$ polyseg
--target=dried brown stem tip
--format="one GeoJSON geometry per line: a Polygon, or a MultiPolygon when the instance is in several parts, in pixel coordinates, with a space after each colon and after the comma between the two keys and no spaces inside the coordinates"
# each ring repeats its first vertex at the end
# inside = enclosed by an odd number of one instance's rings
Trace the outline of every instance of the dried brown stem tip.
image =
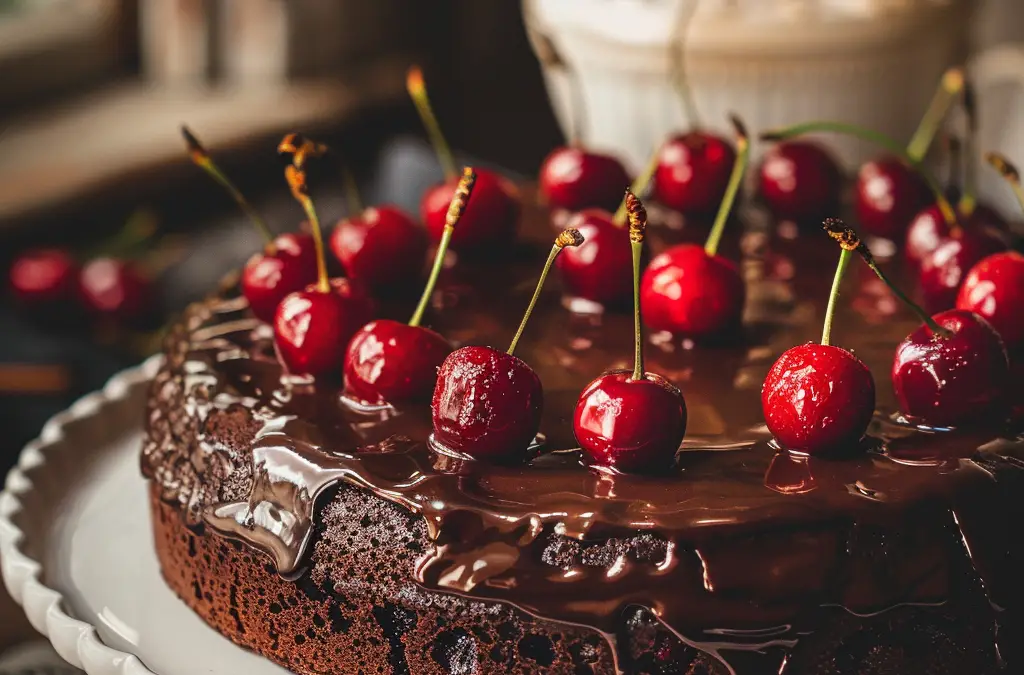
{"type": "Polygon", "coordinates": [[[407,72],[406,82],[407,90],[410,95],[415,95],[423,92],[425,88],[423,75],[420,66],[412,65],[407,72]]]}
{"type": "Polygon", "coordinates": [[[573,247],[578,247],[584,242],[584,238],[578,229],[570,228],[560,233],[556,239],[555,244],[558,248],[573,247]]]}
{"type": "Polygon", "coordinates": [[[285,177],[294,198],[301,202],[308,197],[309,193],[305,171],[294,165],[289,165],[285,167],[285,177]]]}
{"type": "Polygon", "coordinates": [[[867,249],[863,245],[855,231],[844,223],[841,219],[833,218],[828,218],[823,221],[823,228],[827,234],[837,241],[843,249],[850,251],[856,251],[866,253],[867,249]]]}
{"type": "Polygon", "coordinates": [[[627,188],[625,198],[625,202],[627,217],[629,225],[629,233],[630,241],[634,243],[639,243],[644,240],[647,223],[647,212],[641,200],[633,193],[631,189],[627,188]]]}
{"type": "Polygon", "coordinates": [[[278,147],[278,153],[282,155],[291,155],[293,165],[301,169],[304,165],[307,158],[312,157],[320,157],[327,153],[328,149],[326,145],[314,142],[297,133],[290,133],[283,138],[278,147]]]}
{"type": "Polygon", "coordinates": [[[736,114],[730,114],[729,119],[734,129],[734,133],[739,140],[745,143],[748,142],[749,137],[746,126],[742,120],[736,114]]]}
{"type": "Polygon", "coordinates": [[[186,143],[188,152],[191,159],[195,164],[203,164],[209,161],[209,153],[187,126],[181,125],[181,133],[186,143]]]}
{"type": "Polygon", "coordinates": [[[990,152],[985,155],[986,161],[1002,175],[1006,179],[1015,184],[1020,184],[1020,174],[1016,166],[1009,161],[1006,157],[998,153],[990,152]]]}
{"type": "Polygon", "coordinates": [[[447,227],[454,227],[465,211],[472,193],[476,180],[476,175],[471,167],[464,167],[462,176],[457,186],[448,210],[445,223],[447,227]]]}

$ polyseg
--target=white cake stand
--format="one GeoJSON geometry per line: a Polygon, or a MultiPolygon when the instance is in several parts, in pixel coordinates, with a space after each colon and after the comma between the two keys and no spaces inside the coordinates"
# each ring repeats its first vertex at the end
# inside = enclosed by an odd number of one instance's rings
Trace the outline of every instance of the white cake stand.
{"type": "Polygon", "coordinates": [[[39,439],[26,447],[0,494],[0,567],[8,591],[24,609],[32,625],[47,637],[64,660],[92,675],[284,675],[286,671],[266,660],[240,648],[204,624],[163,584],[153,547],[145,482],[139,472],[138,461],[146,386],[159,364],[158,357],[112,378],[103,391],[89,395],[47,423],[39,439]]]}

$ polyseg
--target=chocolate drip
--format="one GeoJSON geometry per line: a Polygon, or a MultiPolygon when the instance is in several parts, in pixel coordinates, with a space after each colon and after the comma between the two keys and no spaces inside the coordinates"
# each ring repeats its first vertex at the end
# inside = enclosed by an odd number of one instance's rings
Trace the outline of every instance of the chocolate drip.
{"type": "MultiPolygon", "coordinates": [[[[768,256],[755,257],[748,334],[740,345],[704,350],[655,336],[649,367],[683,387],[691,412],[690,430],[675,470],[664,476],[616,475],[585,467],[573,446],[570,412],[585,381],[629,358],[631,344],[626,315],[578,316],[559,308],[553,293],[546,296],[535,322],[547,330],[523,348],[524,358],[538,369],[546,388],[543,453],[527,465],[499,467],[452,458],[431,449],[428,406],[361,410],[344,401],[337,383],[288,381],[277,366],[266,329],[244,319],[236,303],[215,307],[204,324],[192,326],[182,371],[200,417],[210,408],[245,410],[259,423],[250,447],[253,471],[249,493],[236,499],[205,498],[200,515],[210,527],[262,550],[283,576],[301,575],[320,497],[342,481],[422,516],[433,546],[414,564],[414,580],[424,588],[509,603],[535,616],[596,629],[613,643],[625,608],[643,606],[682,640],[726,662],[756,660],[758,672],[779,672],[787,649],[814,626],[819,608],[837,606],[866,615],[902,604],[943,602],[953,586],[948,560],[968,553],[995,607],[1021,593],[999,552],[1007,532],[975,504],[999,505],[991,494],[999,472],[1019,469],[1023,444],[991,432],[930,433],[893,422],[884,409],[877,415],[865,455],[839,460],[794,457],[774,449],[760,420],[759,389],[764,373],[780,350],[815,334],[820,294],[795,288],[768,256]],[[873,532],[906,532],[902,558],[883,571],[860,554],[871,549],[873,532]]],[[[514,325],[503,318],[504,307],[523,303],[477,296],[470,276],[448,280],[441,331],[457,340],[503,344],[514,325]]],[[[881,378],[896,342],[914,323],[903,316],[881,318],[862,306],[841,316],[838,342],[855,348],[881,378]]],[[[213,446],[191,448],[192,464],[201,481],[215,480],[206,466],[220,453],[213,446]]],[[[147,475],[157,476],[154,457],[143,457],[147,475]]],[[[525,292],[510,282],[509,296],[525,292]]]]}

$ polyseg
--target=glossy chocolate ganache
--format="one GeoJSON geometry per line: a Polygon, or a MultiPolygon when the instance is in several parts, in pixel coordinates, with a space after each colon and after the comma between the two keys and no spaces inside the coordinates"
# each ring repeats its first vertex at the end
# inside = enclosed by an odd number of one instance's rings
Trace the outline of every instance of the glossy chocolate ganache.
{"type": "MultiPolygon", "coordinates": [[[[866,361],[876,378],[880,405],[862,454],[836,459],[798,457],[777,449],[763,426],[760,386],[774,359],[789,346],[817,339],[838,248],[820,231],[782,238],[765,225],[726,241],[725,254],[741,260],[749,291],[743,329],[728,344],[696,345],[660,334],[649,335],[647,368],[671,379],[686,395],[690,422],[676,469],[655,475],[619,475],[584,466],[573,439],[572,414],[580,390],[602,371],[632,366],[632,317],[628,312],[600,311],[562,295],[558,283],[549,283],[516,354],[538,371],[546,398],[541,434],[520,465],[500,466],[452,458],[431,449],[429,404],[371,409],[345,399],[339,379],[314,381],[285,376],[274,354],[270,328],[254,319],[231,292],[192,307],[169,338],[166,364],[154,386],[142,466],[163,502],[180,506],[186,526],[256,548],[279,577],[298,582],[311,573],[311,553],[324,535],[323,515],[348,487],[423,519],[425,540],[395,582],[429,593],[501,605],[602,638],[592,657],[563,672],[886,673],[887,669],[857,671],[856,662],[891,659],[885,631],[847,666],[800,652],[841,616],[870,622],[917,606],[970,615],[967,642],[943,651],[938,629],[918,651],[943,662],[962,657],[985,673],[1014,667],[1014,642],[1023,636],[1015,618],[1024,600],[1018,577],[1024,554],[1018,527],[1024,511],[1024,444],[1008,429],[924,430],[899,422],[888,379],[894,347],[917,323],[860,264],[850,269],[832,339],[866,361]],[[636,640],[638,611],[657,629],[706,656],[707,670],[642,669],[628,643],[636,640]]],[[[500,260],[463,258],[446,270],[428,323],[455,343],[506,346],[522,314],[553,232],[536,216],[514,249],[500,260]]],[[[679,240],[701,240],[707,231],[693,225],[683,229],[652,227],[648,237],[652,254],[679,240]]],[[[412,303],[399,300],[380,305],[380,315],[404,319],[412,303]]],[[[941,664],[924,672],[961,672],[941,664]]],[[[450,667],[445,672],[493,672],[450,667]]]]}

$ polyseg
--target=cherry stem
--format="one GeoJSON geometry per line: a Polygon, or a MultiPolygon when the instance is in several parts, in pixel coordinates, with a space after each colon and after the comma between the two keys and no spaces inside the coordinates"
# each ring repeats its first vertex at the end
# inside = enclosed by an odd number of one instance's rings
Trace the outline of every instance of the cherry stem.
{"type": "Polygon", "coordinates": [[[963,166],[963,148],[962,143],[959,137],[950,133],[945,138],[945,144],[947,147],[949,168],[949,172],[947,178],[947,188],[951,190],[951,194],[960,194],[962,201],[963,193],[961,178],[963,166]]]}
{"type": "Polygon", "coordinates": [[[964,186],[963,195],[959,203],[960,212],[966,216],[970,216],[976,208],[977,182],[976,152],[977,120],[974,88],[968,84],[963,88],[962,100],[966,121],[963,148],[966,161],[964,168],[964,186]]]}
{"type": "Polygon", "coordinates": [[[947,70],[943,75],[930,104],[906,148],[907,154],[916,161],[920,161],[927,153],[940,126],[945,118],[952,103],[964,87],[965,82],[963,69],[959,67],[954,67],[947,70]]]}
{"type": "Polygon", "coordinates": [[[640,282],[640,271],[643,246],[647,223],[647,214],[644,205],[631,190],[627,189],[625,199],[629,220],[629,234],[632,256],[634,328],[635,345],[634,364],[632,380],[640,380],[645,379],[645,373],[643,349],[643,333],[641,315],[640,282]]]}
{"type": "MultiPolygon", "coordinates": [[[[660,159],[661,145],[654,150],[642,172],[638,175],[629,188],[629,192],[646,195],[648,188],[656,170],[660,159]]],[[[627,203],[624,197],[612,218],[612,221],[615,226],[620,227],[626,223],[627,217],[627,203]]]]}
{"type": "Polygon", "coordinates": [[[714,256],[717,252],[722,236],[748,164],[749,156],[749,142],[745,126],[738,117],[732,115],[731,120],[734,127],[736,136],[737,154],[725,195],[719,209],[705,245],[705,251],[710,256],[714,256]]]}
{"type": "Polygon", "coordinates": [[[578,230],[570,228],[559,234],[549,254],[538,281],[533,295],[517,330],[507,351],[508,355],[513,355],[531,314],[541,294],[547,276],[555,260],[562,249],[568,246],[576,247],[583,243],[584,238],[578,230]]]}
{"type": "Polygon", "coordinates": [[[444,264],[445,256],[456,225],[464,213],[475,185],[476,175],[471,167],[465,167],[447,212],[445,225],[435,256],[432,268],[420,300],[408,324],[415,327],[420,325],[429,304],[444,264]]]}
{"type": "Polygon", "coordinates": [[[264,239],[270,252],[273,252],[273,247],[274,236],[265,221],[236,186],[226,175],[214,161],[204,146],[187,126],[182,126],[181,131],[186,143],[191,161],[197,166],[202,169],[225,189],[253,224],[264,239]]]}
{"type": "Polygon", "coordinates": [[[830,337],[842,279],[848,266],[850,259],[850,251],[844,247],[841,251],[829,297],[824,319],[823,330],[821,340],[821,344],[827,346],[831,344],[830,337]]]}
{"type": "Polygon", "coordinates": [[[935,334],[941,337],[947,337],[951,335],[950,331],[940,326],[926,311],[913,301],[896,285],[888,278],[877,264],[874,257],[869,248],[852,228],[847,226],[841,219],[829,218],[823,222],[823,229],[834,239],[839,242],[844,252],[855,251],[880,280],[905,304],[914,311],[935,334]]]}
{"type": "Polygon", "coordinates": [[[88,259],[96,257],[128,257],[140,246],[147,241],[155,234],[157,227],[157,218],[153,212],[144,209],[140,209],[133,212],[128,218],[120,230],[108,239],[89,251],[83,258],[88,259]]]}
{"type": "Polygon", "coordinates": [[[409,69],[407,76],[407,90],[417,110],[447,180],[454,180],[458,174],[453,154],[442,132],[429,100],[421,68],[414,66],[409,69]]]}
{"type": "Polygon", "coordinates": [[[991,166],[997,170],[1004,179],[1011,187],[1017,199],[1022,211],[1024,211],[1024,189],[1021,184],[1020,174],[1016,166],[1009,161],[1006,157],[998,153],[990,152],[985,155],[985,159],[991,166]]]}
{"type": "Polygon", "coordinates": [[[318,275],[317,290],[324,293],[330,292],[330,285],[326,267],[322,233],[319,220],[308,192],[308,187],[306,180],[305,171],[292,164],[285,168],[286,179],[294,197],[304,209],[310,222],[314,241],[317,263],[317,271],[318,275]]]}
{"type": "Polygon", "coordinates": [[[362,212],[364,207],[359,191],[358,184],[352,171],[348,166],[343,166],[342,169],[346,204],[350,214],[354,216],[362,212]]]}
{"type": "Polygon", "coordinates": [[[688,123],[691,128],[701,128],[701,121],[687,75],[685,58],[686,54],[686,40],[689,28],[697,3],[680,3],[682,10],[681,14],[677,19],[677,31],[670,48],[673,52],[671,60],[672,79],[683,108],[688,123]]]}
{"type": "Polygon", "coordinates": [[[774,131],[763,133],[761,139],[767,141],[779,141],[811,133],[826,132],[838,133],[862,139],[885,149],[909,165],[923,178],[934,197],[937,205],[952,233],[957,233],[961,229],[956,214],[937,181],[921,162],[913,157],[893,139],[881,133],[846,123],[823,121],[816,121],[800,124],[774,131]]]}

